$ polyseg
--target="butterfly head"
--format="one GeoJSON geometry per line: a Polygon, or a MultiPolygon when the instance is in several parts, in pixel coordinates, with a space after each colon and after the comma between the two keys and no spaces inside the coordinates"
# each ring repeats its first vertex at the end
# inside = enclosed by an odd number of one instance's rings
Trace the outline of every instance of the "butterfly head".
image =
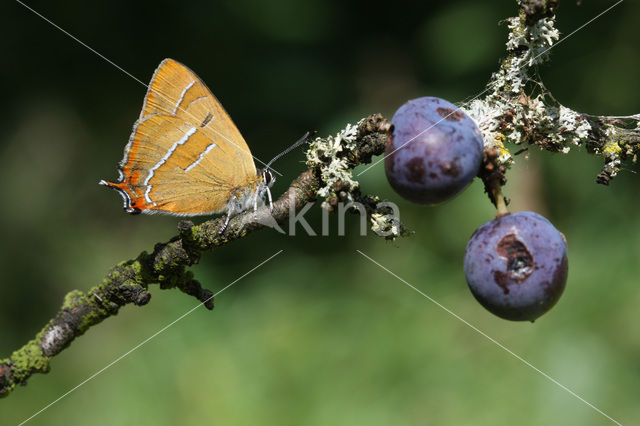
{"type": "Polygon", "coordinates": [[[258,180],[259,179],[258,185],[257,196],[264,200],[264,195],[268,195],[269,205],[272,210],[272,198],[271,194],[270,189],[275,182],[275,177],[272,171],[267,167],[266,167],[259,172],[258,180]]]}
{"type": "Polygon", "coordinates": [[[274,174],[273,173],[269,168],[265,168],[260,171],[260,177],[263,185],[264,185],[269,188],[274,184],[276,179],[274,174]]]}

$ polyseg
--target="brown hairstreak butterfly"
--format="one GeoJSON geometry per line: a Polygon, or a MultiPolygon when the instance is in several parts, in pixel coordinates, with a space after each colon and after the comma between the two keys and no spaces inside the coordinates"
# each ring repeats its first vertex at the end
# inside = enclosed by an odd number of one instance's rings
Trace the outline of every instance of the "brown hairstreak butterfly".
{"type": "Polygon", "coordinates": [[[172,59],[165,59],[156,70],[149,85],[140,116],[135,124],[122,160],[118,165],[119,177],[117,182],[100,181],[100,183],[118,191],[123,197],[125,210],[130,213],[165,214],[184,216],[205,215],[226,212],[228,221],[230,216],[262,203],[264,195],[268,194],[271,206],[271,195],[269,189],[275,179],[268,166],[283,154],[304,142],[308,134],[275,158],[259,174],[254,164],[252,155],[244,139],[220,103],[196,74],[182,64],[172,59]]]}

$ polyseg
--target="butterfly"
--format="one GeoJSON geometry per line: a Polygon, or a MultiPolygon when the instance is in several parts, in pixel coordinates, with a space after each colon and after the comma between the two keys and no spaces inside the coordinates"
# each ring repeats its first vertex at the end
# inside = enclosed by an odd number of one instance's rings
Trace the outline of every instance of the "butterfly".
{"type": "Polygon", "coordinates": [[[134,125],[129,141],[124,150],[124,157],[118,165],[119,179],[115,182],[100,180],[100,184],[117,190],[123,198],[125,211],[129,213],[162,214],[181,216],[207,215],[227,212],[225,227],[232,215],[263,204],[266,192],[272,209],[271,187],[276,179],[268,167],[278,156],[258,173],[248,145],[220,103],[197,75],[184,65],[172,59],[164,59],[154,73],[148,88],[140,116],[134,125]]]}

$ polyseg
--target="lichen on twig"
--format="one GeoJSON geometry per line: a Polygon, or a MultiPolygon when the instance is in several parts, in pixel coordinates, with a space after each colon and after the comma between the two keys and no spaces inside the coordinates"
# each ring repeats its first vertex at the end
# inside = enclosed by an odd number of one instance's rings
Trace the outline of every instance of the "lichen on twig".
{"type": "Polygon", "coordinates": [[[534,145],[545,150],[567,154],[573,146],[583,146],[588,152],[603,156],[605,165],[595,181],[606,185],[619,172],[621,163],[626,160],[636,162],[640,147],[640,115],[621,117],[596,116],[578,112],[560,103],[545,87],[537,71],[537,67],[549,59],[549,51],[559,39],[559,33],[555,27],[555,11],[558,1],[520,0],[520,16],[507,19],[509,34],[506,45],[507,55],[497,72],[493,74],[486,91],[486,96],[466,102],[461,106],[477,123],[483,135],[486,149],[496,150],[502,163],[510,168],[514,160],[506,144],[523,145],[534,145]]]}
{"type": "Polygon", "coordinates": [[[318,197],[323,198],[321,207],[332,212],[340,202],[347,204],[353,212],[359,212],[358,208],[364,208],[364,213],[368,216],[370,229],[377,235],[392,240],[398,237],[412,234],[399,219],[399,212],[387,203],[378,197],[361,193],[359,183],[353,176],[353,168],[358,164],[369,163],[373,152],[369,154],[363,149],[355,150],[357,141],[361,139],[364,133],[370,132],[372,126],[377,127],[380,133],[387,133],[391,128],[390,123],[380,115],[375,115],[359,121],[356,125],[349,124],[335,135],[324,138],[317,138],[311,142],[309,149],[306,154],[307,158],[306,164],[317,172],[322,185],[317,192],[318,197]],[[354,153],[361,153],[355,157],[354,153]]]}

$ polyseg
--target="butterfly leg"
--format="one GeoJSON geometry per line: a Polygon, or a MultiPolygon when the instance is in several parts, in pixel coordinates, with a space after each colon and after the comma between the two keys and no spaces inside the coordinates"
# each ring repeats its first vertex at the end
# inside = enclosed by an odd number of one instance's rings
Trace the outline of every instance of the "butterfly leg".
{"type": "Polygon", "coordinates": [[[223,225],[218,232],[218,235],[222,234],[226,229],[230,220],[231,217],[235,210],[235,206],[234,201],[235,203],[235,197],[230,200],[228,204],[228,208],[225,220],[223,225]]]}
{"type": "Polygon", "coordinates": [[[271,213],[273,211],[273,207],[272,196],[269,187],[266,188],[270,209],[271,213]]]}
{"type": "Polygon", "coordinates": [[[219,235],[223,233],[226,229],[228,225],[230,219],[230,215],[231,214],[227,213],[225,220],[222,227],[219,229],[218,234],[219,235]]]}

